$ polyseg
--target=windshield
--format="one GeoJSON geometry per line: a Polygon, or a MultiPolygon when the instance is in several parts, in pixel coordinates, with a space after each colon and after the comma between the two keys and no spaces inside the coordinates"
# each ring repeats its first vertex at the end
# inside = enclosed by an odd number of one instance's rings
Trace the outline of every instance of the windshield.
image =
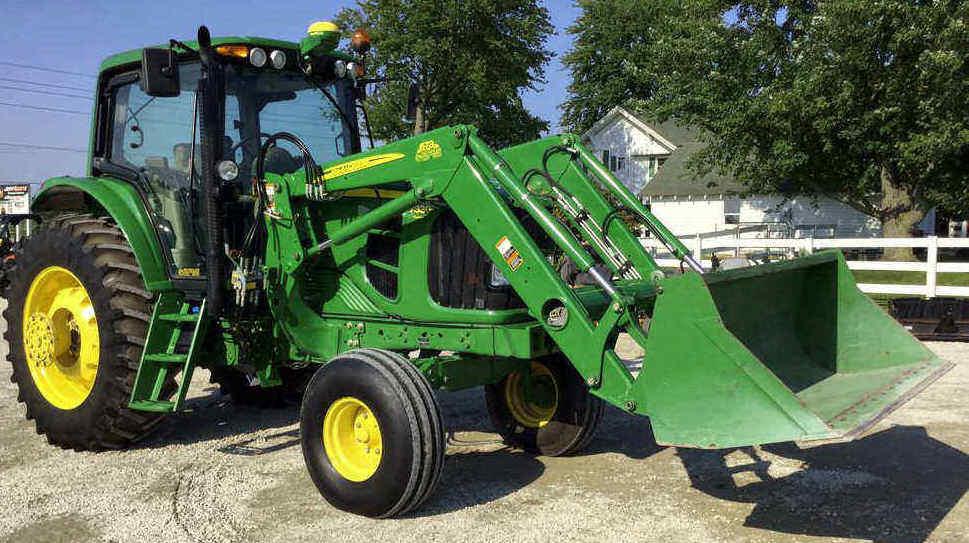
{"type": "MultiPolygon", "coordinates": [[[[299,72],[276,71],[233,65],[227,68],[226,89],[225,140],[223,147],[225,158],[235,160],[240,166],[241,179],[249,179],[261,144],[268,136],[278,132],[288,132],[300,138],[308,147],[318,165],[351,153],[352,144],[351,130],[337,106],[344,98],[347,89],[331,83],[319,87],[299,72]]],[[[265,167],[268,173],[293,173],[302,167],[302,155],[290,144],[281,142],[278,148],[267,152],[265,167]]]]}

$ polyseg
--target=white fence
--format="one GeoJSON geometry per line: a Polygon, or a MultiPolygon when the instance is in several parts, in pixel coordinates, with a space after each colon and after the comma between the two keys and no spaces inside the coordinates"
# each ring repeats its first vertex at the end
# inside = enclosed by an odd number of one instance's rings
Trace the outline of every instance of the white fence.
{"type": "MultiPolygon", "coordinates": [[[[969,249],[969,238],[942,238],[933,236],[920,238],[860,238],[824,239],[807,238],[799,239],[738,238],[727,241],[722,239],[706,240],[698,237],[681,239],[695,255],[702,255],[704,251],[733,251],[738,255],[745,253],[744,249],[787,249],[790,255],[809,254],[817,250],[832,248],[847,249],[872,249],[906,247],[926,249],[926,261],[900,262],[875,260],[871,261],[852,260],[847,262],[850,269],[872,271],[897,271],[924,272],[926,277],[925,284],[893,284],[859,283],[859,288],[865,293],[911,295],[929,297],[946,296],[969,297],[969,287],[938,285],[938,273],[969,273],[969,262],[939,262],[939,248],[958,248],[969,249]]],[[[657,240],[645,237],[643,244],[654,251],[665,251],[657,240]]],[[[663,267],[679,267],[679,261],[673,258],[658,258],[657,263],[663,267]]],[[[711,266],[711,260],[702,260],[705,267],[711,266]]]]}

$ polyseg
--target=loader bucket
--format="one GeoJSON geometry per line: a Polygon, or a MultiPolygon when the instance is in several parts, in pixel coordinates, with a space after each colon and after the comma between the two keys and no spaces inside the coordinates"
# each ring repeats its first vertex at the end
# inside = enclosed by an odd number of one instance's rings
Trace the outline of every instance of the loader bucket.
{"type": "Polygon", "coordinates": [[[706,448],[718,448],[786,441],[848,439],[862,432],[951,368],[858,290],[840,252],[824,252],[795,260],[703,275],[686,274],[663,280],[648,335],[643,369],[631,388],[640,411],[649,414],[658,443],[706,448]]]}

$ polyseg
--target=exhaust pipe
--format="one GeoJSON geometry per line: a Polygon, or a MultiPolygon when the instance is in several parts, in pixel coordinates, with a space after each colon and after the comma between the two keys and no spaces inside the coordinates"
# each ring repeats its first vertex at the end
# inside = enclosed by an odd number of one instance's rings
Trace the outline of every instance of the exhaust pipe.
{"type": "Polygon", "coordinates": [[[221,158],[224,129],[220,118],[223,74],[221,67],[216,60],[211,45],[211,37],[208,28],[202,25],[198,30],[198,41],[202,70],[199,86],[200,117],[199,122],[200,127],[202,208],[207,235],[206,249],[207,303],[208,312],[214,318],[219,318],[224,304],[226,276],[223,259],[224,253],[223,211],[220,191],[221,187],[215,169],[216,162],[221,158]]]}

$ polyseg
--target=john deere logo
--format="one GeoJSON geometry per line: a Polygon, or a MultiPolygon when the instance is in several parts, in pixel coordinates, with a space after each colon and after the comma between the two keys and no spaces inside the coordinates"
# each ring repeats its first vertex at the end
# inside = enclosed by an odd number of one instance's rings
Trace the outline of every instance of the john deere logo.
{"type": "Polygon", "coordinates": [[[419,144],[415,158],[416,161],[423,162],[433,159],[440,158],[442,155],[442,150],[439,144],[432,140],[428,140],[419,144]]]}

